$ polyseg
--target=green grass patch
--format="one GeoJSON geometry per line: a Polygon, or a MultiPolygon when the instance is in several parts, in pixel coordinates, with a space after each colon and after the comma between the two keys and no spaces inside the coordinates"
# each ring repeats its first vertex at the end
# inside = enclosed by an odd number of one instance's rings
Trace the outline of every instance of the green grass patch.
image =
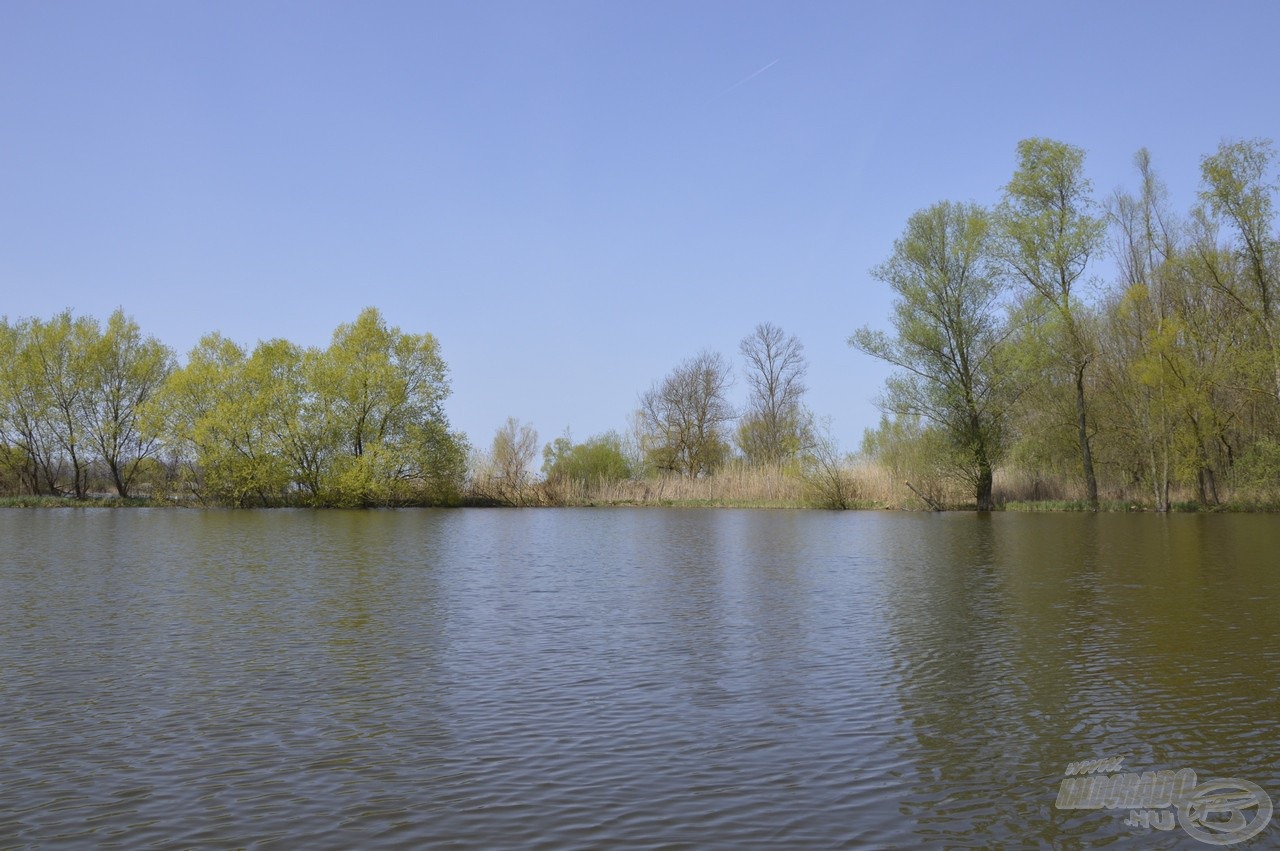
{"type": "MultiPolygon", "coordinates": [[[[1007,511],[1022,512],[1088,512],[1093,510],[1087,500],[1040,500],[1038,501],[1009,501],[1004,504],[1003,509],[1007,511]]],[[[1150,507],[1138,501],[1104,500],[1099,503],[1098,509],[1100,512],[1119,513],[1149,511],[1150,507]]]]}
{"type": "Polygon", "coordinates": [[[1040,500],[1036,501],[1010,501],[1005,503],[1003,507],[1005,511],[1022,512],[1075,512],[1091,510],[1089,502],[1081,500],[1040,500]]]}
{"type": "Polygon", "coordinates": [[[114,496],[92,497],[84,499],[77,499],[70,497],[24,495],[0,497],[0,508],[46,508],[123,507],[155,507],[168,505],[165,501],[146,498],[123,498],[114,496]]]}

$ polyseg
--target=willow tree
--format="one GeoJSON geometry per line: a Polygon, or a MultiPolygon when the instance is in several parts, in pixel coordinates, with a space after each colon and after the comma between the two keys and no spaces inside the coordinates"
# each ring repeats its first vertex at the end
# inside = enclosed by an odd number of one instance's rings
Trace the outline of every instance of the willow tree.
{"type": "Polygon", "coordinates": [[[262,353],[271,349],[262,343],[252,357],[240,346],[216,333],[203,337],[187,356],[187,363],[171,375],[148,407],[148,417],[161,423],[171,450],[184,464],[180,473],[184,484],[200,501],[238,506],[267,505],[287,499],[291,473],[273,435],[276,389],[270,384],[262,353]]]}
{"type": "Polygon", "coordinates": [[[68,310],[47,321],[34,318],[23,323],[19,331],[23,343],[16,360],[20,391],[16,398],[25,398],[34,436],[34,457],[42,458],[45,482],[51,494],[68,493],[78,499],[86,498],[93,443],[82,411],[93,390],[88,367],[90,352],[101,333],[96,321],[88,317],[76,317],[68,310]],[[70,491],[66,490],[61,473],[64,465],[71,476],[70,491]]]}
{"type": "Polygon", "coordinates": [[[1002,334],[999,313],[1003,288],[991,251],[992,225],[990,215],[975,205],[942,202],[912,215],[889,260],[872,270],[873,277],[889,286],[896,296],[892,321],[894,336],[864,327],[848,338],[851,346],[900,368],[901,372],[890,379],[881,405],[888,411],[904,417],[923,417],[941,429],[960,472],[972,483],[979,510],[993,510],[993,470],[1004,448],[1002,427],[1012,393],[1011,372],[1001,367],[1002,334]]]}
{"type": "Polygon", "coordinates": [[[448,501],[457,497],[465,474],[466,440],[449,429],[442,405],[449,392],[447,369],[432,334],[409,334],[388,325],[376,309],[363,310],[355,322],[338,326],[327,349],[303,349],[283,339],[260,342],[251,354],[216,334],[205,337],[189,356],[187,364],[172,375],[151,407],[153,417],[165,422],[169,443],[188,464],[186,475],[198,497],[236,505],[290,503],[355,506],[448,501]]]}
{"type": "Polygon", "coordinates": [[[126,498],[143,461],[157,456],[162,446],[158,429],[148,428],[142,413],[175,367],[172,350],[153,337],[144,337],[136,321],[117,309],[109,318],[105,330],[90,346],[86,365],[90,390],[82,397],[82,413],[90,442],[106,467],[118,495],[126,498]]]}
{"type": "Polygon", "coordinates": [[[1042,308],[1054,349],[1073,386],[1075,401],[1075,426],[1089,505],[1097,510],[1098,490],[1094,468],[1086,393],[1088,369],[1094,357],[1087,309],[1080,297],[1079,284],[1093,256],[1102,248],[1106,223],[1095,214],[1091,183],[1083,173],[1084,150],[1050,139],[1032,138],[1017,143],[1019,166],[1007,186],[998,212],[999,238],[994,242],[1005,266],[1029,291],[1030,297],[1042,308]]]}
{"type": "Polygon", "coordinates": [[[465,471],[465,438],[449,430],[443,404],[450,391],[447,366],[440,353],[438,340],[430,333],[412,334],[388,324],[376,308],[365,308],[354,322],[338,326],[329,347],[318,353],[309,367],[311,388],[333,444],[332,471],[327,500],[340,504],[363,505],[427,500],[437,501],[455,498],[465,471]]]}

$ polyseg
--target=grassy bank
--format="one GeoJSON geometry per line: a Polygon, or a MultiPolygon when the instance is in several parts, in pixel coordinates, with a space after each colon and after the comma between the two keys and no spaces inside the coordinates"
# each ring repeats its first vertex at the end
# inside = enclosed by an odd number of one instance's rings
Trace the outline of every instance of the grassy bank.
{"type": "MultiPolygon", "coordinates": [[[[1205,505],[1192,501],[1171,502],[1168,510],[1173,513],[1268,513],[1280,511],[1280,503],[1244,499],[1237,501],[1224,502],[1216,505],[1205,505]]],[[[1088,503],[1082,500],[1042,500],[1038,501],[1009,501],[1002,506],[1003,510],[1015,512],[1081,512],[1090,510],[1088,503]]],[[[1155,506],[1148,502],[1120,500],[1102,500],[1098,511],[1113,513],[1138,512],[1155,512],[1155,506]]]]}
{"type": "Polygon", "coordinates": [[[0,496],[0,508],[73,508],[96,507],[161,507],[172,504],[161,500],[146,498],[123,498],[114,496],[91,497],[84,499],[76,499],[72,497],[22,495],[20,496],[0,496]]]}

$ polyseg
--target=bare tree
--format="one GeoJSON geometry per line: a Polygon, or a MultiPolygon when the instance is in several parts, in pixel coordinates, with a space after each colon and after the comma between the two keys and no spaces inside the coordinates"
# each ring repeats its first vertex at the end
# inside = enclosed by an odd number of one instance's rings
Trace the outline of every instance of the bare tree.
{"type": "Polygon", "coordinates": [[[523,505],[530,496],[530,468],[538,453],[538,434],[530,424],[522,424],[515,417],[509,417],[503,427],[498,430],[493,440],[490,456],[491,466],[489,473],[490,482],[489,489],[495,498],[513,505],[523,505]]]}
{"type": "Polygon", "coordinates": [[[1174,322],[1167,282],[1170,261],[1182,250],[1178,226],[1167,206],[1167,189],[1153,168],[1150,151],[1142,147],[1133,158],[1142,182],[1137,196],[1116,189],[1107,212],[1114,231],[1112,253],[1116,260],[1124,289],[1117,307],[1109,311],[1109,345],[1120,352],[1111,361],[1123,363],[1125,368],[1109,370],[1112,385],[1122,385],[1125,392],[1113,393],[1118,400],[1133,400],[1119,411],[1135,424],[1159,512],[1168,511],[1172,472],[1172,432],[1171,399],[1176,381],[1160,348],[1160,341],[1167,341],[1174,322]]]}
{"type": "Polygon", "coordinates": [[[858,498],[858,487],[841,455],[838,442],[832,433],[829,419],[824,419],[817,430],[809,429],[813,436],[811,441],[812,445],[805,457],[804,478],[816,503],[828,508],[843,510],[851,507],[858,498]]]}
{"type": "Polygon", "coordinates": [[[647,456],[658,469],[694,477],[709,473],[724,460],[728,452],[725,428],[737,416],[725,395],[732,382],[730,365],[721,354],[704,351],[675,368],[662,382],[643,394],[640,400],[640,413],[644,422],[644,442],[647,456]]]}
{"type": "Polygon", "coordinates": [[[750,462],[758,464],[780,464],[795,458],[813,442],[802,402],[806,387],[803,380],[808,369],[802,344],[795,335],[788,336],[777,325],[767,322],[756,326],[752,334],[741,340],[740,351],[747,364],[746,378],[750,388],[748,405],[737,433],[738,444],[750,462]]]}

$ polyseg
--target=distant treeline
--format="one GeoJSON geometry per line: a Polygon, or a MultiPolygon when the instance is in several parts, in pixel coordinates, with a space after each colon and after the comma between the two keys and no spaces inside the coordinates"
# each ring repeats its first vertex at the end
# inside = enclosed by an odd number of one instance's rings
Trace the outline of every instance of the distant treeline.
{"type": "Polygon", "coordinates": [[[389,327],[377,310],[369,307],[354,322],[337,327],[328,348],[303,348],[281,338],[260,342],[250,351],[216,333],[204,337],[180,366],[173,352],[118,309],[103,326],[95,319],[66,312],[44,319],[0,320],[0,494],[83,499],[108,495],[231,506],[348,506],[563,503],[596,487],[649,477],[708,478],[730,461],[803,475],[832,476],[838,461],[802,403],[806,365],[800,341],[765,322],[741,343],[751,398],[740,411],[725,396],[733,370],[727,358],[706,351],[686,361],[641,396],[632,428],[573,442],[567,434],[542,447],[542,477],[533,473],[540,449],[536,431],[513,418],[499,429],[487,451],[473,450],[464,435],[450,429],[442,406],[451,389],[436,338],[389,327]]]}
{"type": "Polygon", "coordinates": [[[250,352],[215,333],[203,338],[180,368],[171,350],[152,337],[143,337],[136,323],[118,310],[103,329],[94,319],[63,313],[51,319],[0,323],[0,467],[10,492],[79,496],[109,488],[122,497],[142,490],[149,496],[237,506],[290,504],[349,506],[446,503],[460,499],[466,472],[466,442],[449,428],[441,405],[449,392],[446,368],[434,336],[409,334],[387,325],[376,309],[367,309],[352,323],[338,327],[328,348],[305,349],[282,339],[261,342],[250,352]]]}
{"type": "Polygon", "coordinates": [[[442,407],[450,391],[446,368],[433,335],[402,333],[372,308],[336,330],[328,348],[303,348],[284,340],[261,341],[251,352],[215,333],[203,338],[181,366],[171,351],[119,310],[106,323],[70,314],[0,323],[0,492],[40,496],[135,495],[222,505],[358,506],[479,502],[506,504],[664,500],[677,491],[692,500],[846,505],[893,499],[890,483],[910,483],[911,499],[994,508],[1007,499],[1073,499],[1088,508],[1113,499],[1164,510],[1180,500],[1210,507],[1229,500],[1280,503],[1280,247],[1275,218],[1275,151],[1268,140],[1225,143],[1202,159],[1200,199],[1184,216],[1174,213],[1147,151],[1135,157],[1137,189],[1097,200],[1084,172],[1084,151],[1056,140],[1030,139],[1019,143],[1015,171],[995,207],[943,202],[913,214],[885,262],[870,272],[897,296],[888,332],[862,327],[849,345],[899,367],[879,401],[885,417],[864,436],[861,457],[844,456],[804,403],[807,364],[800,341],[769,322],[759,325],[738,347],[748,398],[739,408],[728,397],[735,366],[720,353],[701,351],[642,393],[627,428],[575,442],[568,433],[541,447],[542,474],[533,473],[541,446],[533,427],[510,418],[483,451],[450,428],[442,407]],[[1109,255],[1119,277],[1102,281],[1094,270],[1109,255]],[[721,476],[726,487],[677,488],[675,482],[706,482],[721,476]]]}

